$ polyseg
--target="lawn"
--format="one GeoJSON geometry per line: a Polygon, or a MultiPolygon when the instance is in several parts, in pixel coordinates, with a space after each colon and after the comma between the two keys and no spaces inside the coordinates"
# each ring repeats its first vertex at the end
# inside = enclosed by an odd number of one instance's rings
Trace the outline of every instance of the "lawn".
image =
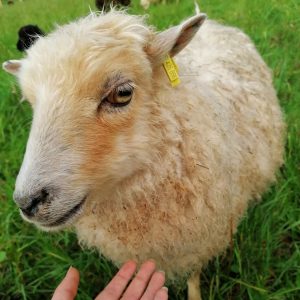
{"type": "MultiPolygon", "coordinates": [[[[238,233],[227,252],[212,261],[203,272],[201,284],[204,299],[240,299],[245,300],[276,299],[300,299],[300,128],[300,0],[251,0],[201,0],[201,9],[212,19],[241,28],[253,39],[260,52],[273,71],[274,81],[286,120],[288,129],[286,145],[285,163],[278,173],[278,181],[264,196],[262,202],[250,208],[240,225],[238,233]]],[[[81,248],[72,232],[45,234],[22,220],[12,199],[14,184],[22,159],[30,126],[32,113],[28,104],[20,101],[20,93],[15,81],[11,76],[0,70],[0,272],[0,299],[50,299],[53,290],[71,264],[81,271],[81,281],[78,299],[91,299],[105,285],[117,269],[95,251],[81,248]]],[[[93,0],[25,0],[21,2],[16,1],[15,5],[9,6],[5,4],[0,9],[0,62],[22,56],[16,49],[17,31],[20,26],[30,23],[37,24],[47,32],[51,31],[55,26],[85,15],[94,7],[93,0]]],[[[152,6],[149,11],[149,22],[161,29],[176,23],[194,13],[193,0],[179,0],[180,5],[170,0],[168,4],[152,6]]],[[[186,291],[184,283],[178,283],[170,287],[170,299],[184,299],[186,291]]],[[[140,14],[144,13],[136,0],[129,12],[140,14]]]]}

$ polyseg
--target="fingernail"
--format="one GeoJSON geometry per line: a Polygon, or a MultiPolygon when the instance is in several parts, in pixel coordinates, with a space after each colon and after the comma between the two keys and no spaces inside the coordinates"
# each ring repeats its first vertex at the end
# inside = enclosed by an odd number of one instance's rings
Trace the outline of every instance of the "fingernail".
{"type": "Polygon", "coordinates": [[[146,263],[147,264],[151,263],[152,264],[153,264],[156,269],[156,264],[154,259],[148,259],[144,264],[146,263]]]}
{"type": "Polygon", "coordinates": [[[161,288],[168,293],[168,288],[164,286],[164,287],[161,288]]]}

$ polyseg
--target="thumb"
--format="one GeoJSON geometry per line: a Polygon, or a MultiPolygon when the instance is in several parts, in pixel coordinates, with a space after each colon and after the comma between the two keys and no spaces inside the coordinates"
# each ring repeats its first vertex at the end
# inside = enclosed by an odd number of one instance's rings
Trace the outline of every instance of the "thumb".
{"type": "Polygon", "coordinates": [[[52,298],[52,300],[73,300],[76,296],[79,283],[79,273],[77,269],[72,267],[70,267],[65,277],[56,289],[52,298]]]}

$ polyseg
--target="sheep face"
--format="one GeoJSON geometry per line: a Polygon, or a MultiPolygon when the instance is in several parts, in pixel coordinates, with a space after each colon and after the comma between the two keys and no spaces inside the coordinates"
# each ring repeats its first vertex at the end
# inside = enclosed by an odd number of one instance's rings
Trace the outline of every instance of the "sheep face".
{"type": "MultiPolygon", "coordinates": [[[[14,198],[21,210],[22,216],[27,220],[46,230],[58,229],[72,223],[84,209],[85,203],[95,196],[101,201],[101,195],[110,193],[113,188],[152,159],[151,154],[151,143],[148,120],[151,113],[151,99],[155,96],[152,81],[154,55],[158,59],[164,55],[160,47],[158,52],[153,43],[148,47],[151,31],[143,25],[141,19],[120,13],[111,13],[100,17],[90,17],[61,28],[46,38],[41,38],[28,51],[27,57],[21,61],[9,61],[3,66],[6,70],[18,76],[24,97],[31,103],[34,112],[32,126],[22,166],[17,179],[14,198]]],[[[165,38],[159,37],[156,42],[163,40],[165,44],[165,38]]],[[[178,46],[175,39],[172,44],[178,46]]],[[[195,20],[191,27],[195,27],[195,20]]]]}

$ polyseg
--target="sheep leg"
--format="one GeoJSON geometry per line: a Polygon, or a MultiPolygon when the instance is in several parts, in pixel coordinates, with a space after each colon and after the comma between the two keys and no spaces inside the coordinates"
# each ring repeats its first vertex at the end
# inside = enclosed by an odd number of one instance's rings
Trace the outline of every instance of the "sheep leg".
{"type": "Polygon", "coordinates": [[[188,300],[201,300],[200,283],[200,271],[198,272],[194,272],[190,277],[188,280],[187,285],[188,283],[188,300]]]}

